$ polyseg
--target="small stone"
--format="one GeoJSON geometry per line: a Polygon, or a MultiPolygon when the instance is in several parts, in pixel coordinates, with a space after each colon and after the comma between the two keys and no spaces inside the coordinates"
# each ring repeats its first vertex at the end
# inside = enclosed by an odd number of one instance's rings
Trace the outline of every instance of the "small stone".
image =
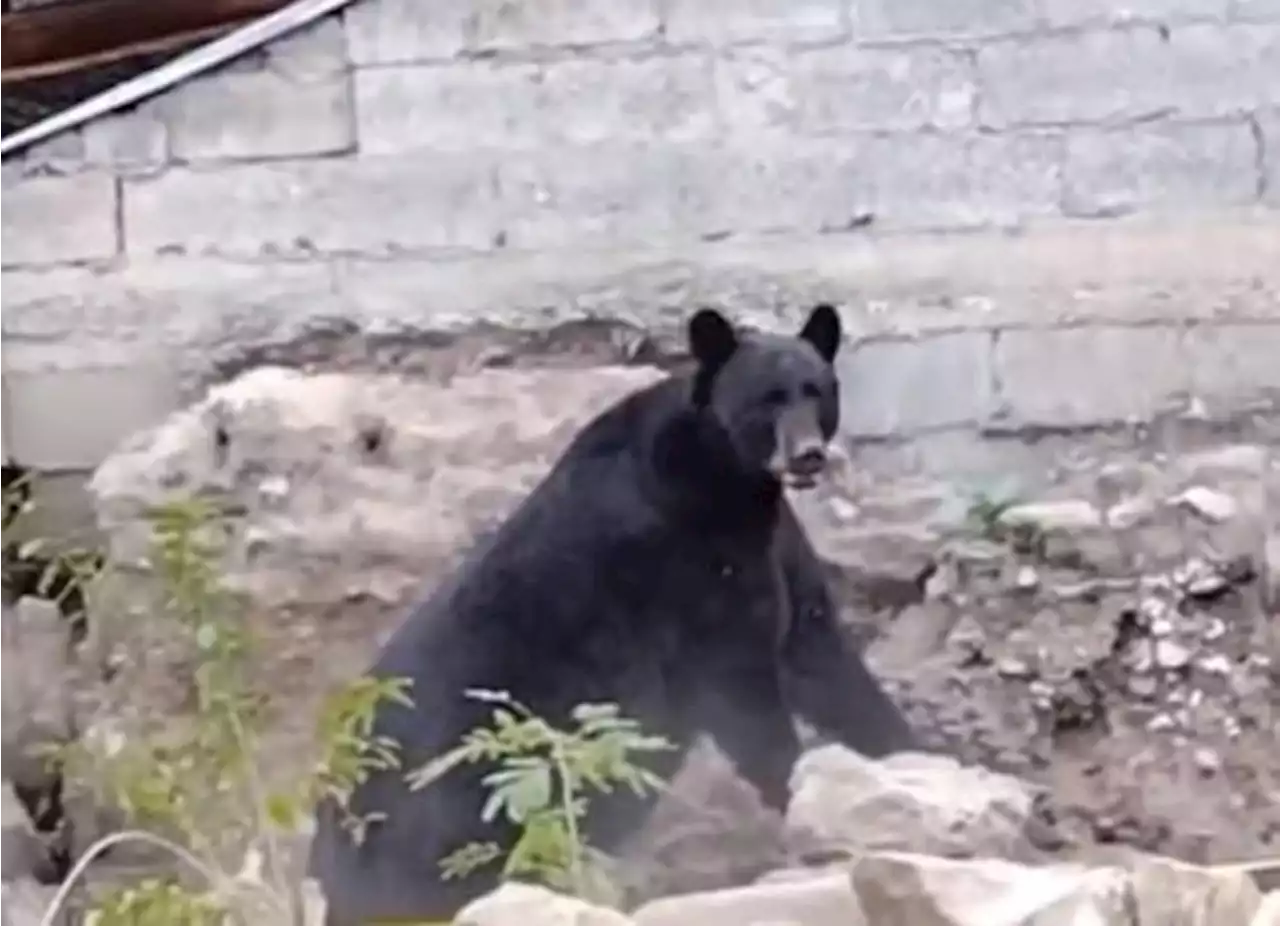
{"type": "Polygon", "coordinates": [[[1135,673],[1146,674],[1152,672],[1154,665],[1149,647],[1144,647],[1131,651],[1132,655],[1128,659],[1129,666],[1135,673]]]}
{"type": "Polygon", "coordinates": [[[1220,653],[1216,653],[1205,656],[1198,660],[1197,664],[1201,671],[1211,675],[1227,677],[1231,671],[1231,663],[1228,657],[1220,653]]]}
{"type": "Polygon", "coordinates": [[[1280,532],[1269,535],[1265,543],[1264,554],[1264,577],[1267,600],[1272,607],[1280,607],[1280,532]]]}
{"type": "Polygon", "coordinates": [[[1204,747],[1193,750],[1193,760],[1199,773],[1206,777],[1211,777],[1221,770],[1222,760],[1213,750],[1204,747]]]}
{"type": "Polygon", "coordinates": [[[1008,507],[1002,512],[999,519],[1004,525],[1028,524],[1043,530],[1081,530],[1102,527],[1102,517],[1097,508],[1089,502],[1081,500],[1063,500],[1021,504],[1008,507]]]}
{"type": "Polygon", "coordinates": [[[1174,630],[1174,624],[1168,617],[1160,617],[1153,620],[1150,625],[1149,630],[1150,634],[1154,637],[1161,638],[1170,636],[1174,630]]]}
{"type": "Polygon", "coordinates": [[[1171,640],[1158,640],[1155,645],[1154,656],[1155,663],[1161,668],[1173,670],[1184,668],[1190,662],[1191,654],[1187,648],[1171,640]]]}
{"type": "Polygon", "coordinates": [[[1212,481],[1218,479],[1243,476],[1250,477],[1260,477],[1266,472],[1268,453],[1267,448],[1256,445],[1241,444],[1222,447],[1193,454],[1185,458],[1179,468],[1189,475],[1193,474],[1200,479],[1212,481]]]}
{"type": "Polygon", "coordinates": [[[1205,520],[1215,523],[1222,523],[1231,519],[1236,514],[1237,508],[1235,500],[1228,494],[1202,486],[1194,486],[1181,493],[1172,500],[1174,504],[1195,514],[1205,520]]]}
{"type": "Polygon", "coordinates": [[[1177,724],[1173,717],[1166,713],[1160,713],[1151,718],[1146,725],[1146,729],[1151,732],[1166,732],[1176,729],[1177,724]]]}
{"type": "Polygon", "coordinates": [[[1230,584],[1226,576],[1211,564],[1199,559],[1192,559],[1178,573],[1176,580],[1188,595],[1195,597],[1213,597],[1225,590],[1230,584]]]}
{"type": "Polygon", "coordinates": [[[1157,509],[1156,503],[1147,498],[1132,498],[1119,502],[1108,509],[1106,518],[1108,526],[1116,530],[1128,530],[1140,526],[1154,515],[1157,509]]]}
{"type": "Polygon", "coordinates": [[[998,661],[997,670],[1000,675],[1007,678],[1031,678],[1034,673],[1032,668],[1026,661],[1013,657],[1007,657],[998,661]]]}
{"type": "Polygon", "coordinates": [[[829,499],[829,505],[834,516],[839,520],[843,522],[852,522],[857,519],[859,512],[858,506],[848,500],[837,496],[835,496],[829,499]]]}
{"type": "Polygon", "coordinates": [[[1014,584],[1016,588],[1022,591],[1031,591],[1038,587],[1040,580],[1038,573],[1032,566],[1023,565],[1017,571],[1014,584]]]}
{"type": "Polygon", "coordinates": [[[1156,680],[1148,675],[1130,677],[1128,683],[1128,687],[1131,693],[1140,698],[1149,699],[1154,697],[1158,690],[1158,684],[1156,680]]]}
{"type": "Polygon", "coordinates": [[[287,497],[290,490],[290,483],[287,477],[279,475],[274,475],[263,479],[259,484],[258,489],[260,496],[265,500],[282,500],[287,497]]]}
{"type": "Polygon", "coordinates": [[[1221,639],[1225,635],[1227,627],[1225,621],[1217,617],[1211,617],[1201,635],[1202,639],[1206,641],[1211,642],[1221,639]]]}
{"type": "Polygon", "coordinates": [[[1169,604],[1160,598],[1149,597],[1143,599],[1139,604],[1138,611],[1139,615],[1149,627],[1169,613],[1171,609],[1169,604]]]}

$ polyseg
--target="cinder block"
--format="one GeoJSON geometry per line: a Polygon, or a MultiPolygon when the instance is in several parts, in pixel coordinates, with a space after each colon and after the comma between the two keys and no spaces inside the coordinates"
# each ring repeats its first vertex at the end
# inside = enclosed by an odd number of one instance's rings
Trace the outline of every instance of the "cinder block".
{"type": "Polygon", "coordinates": [[[1280,302],[1275,306],[1278,322],[1269,324],[1222,324],[1200,325],[1189,330],[1185,339],[1185,351],[1191,368],[1192,386],[1197,395],[1225,399],[1236,397],[1251,399],[1264,392],[1280,391],[1280,302]]]}
{"type": "Polygon", "coordinates": [[[434,153],[389,157],[367,157],[237,165],[208,171],[173,169],[158,177],[125,181],[123,212],[130,252],[142,255],[166,252],[244,256],[279,255],[305,256],[317,253],[395,254],[407,251],[438,249],[484,249],[490,247],[498,230],[493,202],[493,169],[490,162],[474,153],[434,153]]]}
{"type": "Polygon", "coordinates": [[[576,46],[635,41],[656,37],[659,30],[657,4],[652,0],[633,0],[629,2],[601,2],[597,0],[522,0],[517,3],[483,3],[474,5],[469,20],[469,46],[475,49],[500,48],[521,48],[541,46],[576,46]]]}
{"type": "Polygon", "coordinates": [[[266,56],[265,68],[289,79],[304,81],[334,76],[349,71],[349,59],[346,33],[340,15],[335,13],[272,41],[263,49],[266,56]]]}
{"type": "Polygon", "coordinates": [[[22,172],[27,175],[61,175],[75,172],[82,169],[86,163],[86,153],[84,136],[81,129],[71,129],[62,131],[44,140],[31,145],[15,158],[21,165],[22,172]]]}
{"type": "Polygon", "coordinates": [[[260,343],[309,318],[339,316],[347,307],[333,291],[330,265],[320,261],[251,262],[169,256],[156,259],[134,258],[121,267],[100,272],[78,267],[5,272],[3,291],[3,331],[5,339],[5,369],[33,369],[31,344],[40,344],[58,369],[92,363],[82,358],[148,352],[169,353],[187,345],[197,351],[211,345],[260,343]]]}
{"type": "Polygon", "coordinates": [[[673,55],[664,54],[640,59],[579,58],[546,66],[543,73],[541,108],[551,140],[578,144],[631,139],[695,140],[711,137],[719,131],[711,57],[699,51],[673,55]]]}
{"type": "Polygon", "coordinates": [[[32,266],[111,259],[119,250],[116,219],[117,191],[115,178],[106,173],[85,172],[67,176],[31,176],[19,178],[4,188],[2,252],[3,267],[32,266]]]}
{"type": "Polygon", "coordinates": [[[1262,139],[1264,183],[1263,200],[1270,205],[1280,207],[1280,108],[1273,108],[1264,111],[1256,118],[1262,139]]]}
{"type": "Polygon", "coordinates": [[[1127,0],[1123,4],[1112,0],[1040,0],[1041,12],[1047,24],[1057,27],[1062,26],[1126,24],[1137,22],[1151,22],[1171,24],[1199,21],[1221,21],[1226,19],[1233,0],[1127,0]]]}
{"type": "Polygon", "coordinates": [[[845,46],[795,51],[765,45],[729,50],[716,63],[718,101],[730,131],[745,132],[775,130],[814,135],[866,130],[904,130],[963,127],[970,122],[976,93],[975,79],[968,57],[946,49],[923,47],[898,50],[877,50],[845,46]]]}
{"type": "Polygon", "coordinates": [[[818,41],[839,37],[848,31],[840,0],[669,0],[664,18],[666,39],[675,43],[692,43],[717,45],[756,40],[777,42],[818,41]]]}
{"type": "Polygon", "coordinates": [[[1257,146],[1250,126],[1243,121],[1227,124],[1191,125],[1146,125],[1114,130],[1075,130],[1068,136],[1065,179],[1064,211],[1077,215],[1114,215],[1149,209],[1188,209],[1244,205],[1256,201],[1259,182],[1257,146]]]}
{"type": "Polygon", "coordinates": [[[3,375],[7,400],[8,436],[5,450],[21,463],[44,471],[91,470],[130,434],[155,424],[178,406],[178,383],[173,371],[162,364],[139,364],[112,368],[89,368],[27,372],[5,371],[3,375]]]}
{"type": "Polygon", "coordinates": [[[1280,29],[1270,26],[1202,24],[1172,29],[1165,35],[1155,28],[1065,33],[1026,41],[993,43],[979,50],[978,61],[982,95],[979,119],[987,125],[1123,122],[1166,115],[1195,118],[1228,116],[1252,110],[1280,97],[1280,29]]]}
{"type": "Polygon", "coordinates": [[[722,145],[613,144],[572,147],[505,159],[499,167],[499,187],[510,245],[516,248],[649,246],[667,237],[668,243],[761,233],[840,231],[855,227],[870,213],[879,228],[945,228],[1016,225],[1029,217],[1055,213],[1061,198],[1061,144],[1055,138],[997,136],[895,135],[857,139],[749,139],[722,145]]]}
{"type": "Polygon", "coordinates": [[[515,249],[535,249],[579,246],[596,249],[678,240],[691,233],[682,202],[682,190],[696,197],[703,191],[697,181],[698,151],[673,145],[611,144],[572,147],[507,157],[498,165],[498,187],[508,244],[515,249]]]}
{"type": "Polygon", "coordinates": [[[539,112],[540,70],[536,65],[476,61],[446,66],[393,66],[357,69],[353,75],[358,138],[362,154],[377,155],[427,149],[456,150],[529,147],[537,144],[543,129],[539,112]]]}
{"type": "Polygon", "coordinates": [[[854,39],[868,40],[890,38],[969,35],[979,36],[1008,34],[1031,30],[1038,25],[1038,4],[1035,0],[904,0],[854,0],[851,8],[854,39]]]}
{"type": "Polygon", "coordinates": [[[995,342],[994,359],[1000,400],[1009,425],[1071,428],[1149,419],[1170,398],[1191,388],[1191,376],[1177,327],[1089,327],[1049,330],[1017,330],[1000,332],[995,342]]]}
{"type": "Polygon", "coordinates": [[[842,428],[853,437],[885,437],[950,426],[981,424],[996,411],[991,366],[991,333],[967,332],[935,336],[917,341],[887,341],[866,343],[852,350],[846,348],[837,358],[837,370],[841,379],[842,428]]]}
{"type": "Polygon", "coordinates": [[[1280,0],[1231,0],[1231,15],[1233,19],[1245,21],[1254,21],[1275,22],[1280,21],[1280,0]]]}
{"type": "Polygon", "coordinates": [[[471,6],[461,3],[425,3],[420,0],[373,0],[350,4],[343,12],[350,62],[357,67],[371,65],[421,62],[454,58],[466,48],[467,25],[472,14],[471,6]]]}
{"type": "Polygon", "coordinates": [[[191,162],[317,156],[355,150],[355,132],[350,81],[346,73],[306,78],[294,78],[266,69],[254,72],[215,73],[176,88],[162,101],[172,157],[179,162],[191,162]]]}
{"type": "Polygon", "coordinates": [[[90,164],[118,172],[148,171],[161,169],[168,160],[169,142],[162,109],[166,97],[162,96],[132,108],[101,117],[86,124],[83,129],[86,161],[90,164]]]}
{"type": "Polygon", "coordinates": [[[581,46],[640,41],[657,37],[659,22],[655,0],[615,3],[592,0],[525,0],[519,3],[424,3],[419,0],[378,0],[351,5],[345,13],[351,62],[357,66],[396,63],[417,63],[452,59],[464,52],[555,46],[581,46]]]}
{"type": "Polygon", "coordinates": [[[879,228],[968,228],[992,226],[1018,226],[1028,219],[1055,214],[1059,210],[1063,153],[1061,139],[1051,135],[1003,135],[931,134],[887,136],[857,145],[864,162],[869,207],[879,228]]]}

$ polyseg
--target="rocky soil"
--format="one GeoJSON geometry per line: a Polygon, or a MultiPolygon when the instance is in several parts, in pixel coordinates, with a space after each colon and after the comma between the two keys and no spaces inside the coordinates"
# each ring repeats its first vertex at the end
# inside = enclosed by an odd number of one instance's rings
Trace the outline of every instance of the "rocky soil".
{"type": "MultiPolygon", "coordinates": [[[[1141,850],[1202,864],[1280,856],[1280,453],[1280,409],[1224,429],[1187,414],[1129,434],[1040,441],[1041,470],[1024,475],[1021,492],[863,467],[870,452],[850,447],[822,489],[795,499],[868,660],[928,737],[963,762],[938,773],[839,760],[817,748],[797,770],[794,806],[786,823],[765,813],[712,747],[697,750],[661,809],[625,856],[622,872],[635,900],[781,878],[771,872],[826,865],[873,850],[1034,863],[1104,860],[1121,850],[1141,850]]],[[[57,646],[10,637],[6,615],[4,725],[6,756],[31,734],[32,719],[79,714],[79,728],[180,712],[185,700],[183,658],[146,619],[143,508],[170,493],[200,491],[221,496],[239,512],[226,574],[250,596],[262,654],[258,669],[277,719],[265,766],[282,774],[298,770],[320,696],[362,669],[409,599],[448,570],[473,537],[495,523],[539,476],[584,420],[614,399],[662,374],[653,367],[578,367],[557,363],[538,368],[475,369],[437,378],[346,371],[309,374],[269,366],[245,373],[122,448],[98,470],[91,487],[111,554],[127,571],[98,595],[93,653],[112,664],[111,680],[51,706],[45,680],[63,671],[57,646]]],[[[4,878],[12,879],[7,835],[4,878]]]]}

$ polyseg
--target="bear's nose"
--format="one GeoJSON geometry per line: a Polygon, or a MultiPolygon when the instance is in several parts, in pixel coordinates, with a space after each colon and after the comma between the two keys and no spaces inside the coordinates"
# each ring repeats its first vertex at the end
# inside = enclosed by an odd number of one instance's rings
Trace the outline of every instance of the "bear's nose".
{"type": "Polygon", "coordinates": [[[793,455],[789,463],[789,469],[797,475],[806,476],[812,476],[818,474],[824,469],[826,462],[825,451],[820,447],[809,447],[793,455]]]}

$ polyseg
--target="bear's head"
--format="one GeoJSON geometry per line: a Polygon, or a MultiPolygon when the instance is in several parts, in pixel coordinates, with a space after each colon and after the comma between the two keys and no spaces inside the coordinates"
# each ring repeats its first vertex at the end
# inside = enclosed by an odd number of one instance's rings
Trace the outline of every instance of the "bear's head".
{"type": "Polygon", "coordinates": [[[832,364],[842,338],[840,316],[830,304],[816,305],[796,337],[763,334],[740,336],[725,317],[711,308],[701,309],[690,319],[687,330],[690,351],[697,365],[691,398],[695,406],[714,420],[725,437],[736,464],[745,473],[765,474],[792,488],[811,488],[827,464],[827,447],[839,424],[838,382],[832,364]]]}

